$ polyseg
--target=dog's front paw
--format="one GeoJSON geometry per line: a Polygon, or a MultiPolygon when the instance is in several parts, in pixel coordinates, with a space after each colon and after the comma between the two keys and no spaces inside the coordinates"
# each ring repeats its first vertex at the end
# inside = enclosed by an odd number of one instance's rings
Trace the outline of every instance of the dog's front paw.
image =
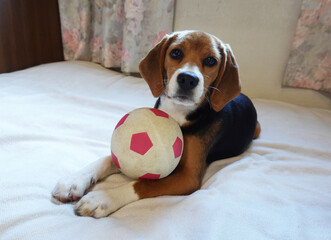
{"type": "Polygon", "coordinates": [[[139,199],[138,195],[136,193],[133,188],[134,182],[132,182],[117,188],[114,188],[106,190],[98,190],[90,192],[86,195],[76,204],[75,209],[75,214],[82,216],[91,216],[97,218],[105,217],[109,215],[115,211],[129,203],[130,203],[139,199]]]}
{"type": "Polygon", "coordinates": [[[86,175],[79,175],[60,179],[56,186],[55,187],[52,192],[52,196],[57,199],[64,203],[66,202],[75,201],[81,198],[85,193],[88,188],[92,185],[96,183],[96,177],[88,174],[86,175]]]}
{"type": "Polygon", "coordinates": [[[81,199],[75,206],[74,210],[76,214],[76,215],[83,216],[90,216],[96,218],[106,217],[107,216],[119,208],[115,203],[112,198],[107,192],[108,191],[101,190],[97,190],[99,191],[94,191],[90,192],[81,199]]]}

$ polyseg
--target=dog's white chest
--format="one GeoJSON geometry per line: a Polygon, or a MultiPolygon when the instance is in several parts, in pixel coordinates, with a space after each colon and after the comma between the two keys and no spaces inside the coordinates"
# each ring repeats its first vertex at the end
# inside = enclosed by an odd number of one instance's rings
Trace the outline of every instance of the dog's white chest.
{"type": "Polygon", "coordinates": [[[173,102],[171,100],[164,96],[161,96],[161,100],[160,104],[159,109],[167,113],[176,120],[179,124],[181,126],[182,126],[189,121],[186,118],[187,115],[195,109],[192,107],[180,105],[173,102]]]}

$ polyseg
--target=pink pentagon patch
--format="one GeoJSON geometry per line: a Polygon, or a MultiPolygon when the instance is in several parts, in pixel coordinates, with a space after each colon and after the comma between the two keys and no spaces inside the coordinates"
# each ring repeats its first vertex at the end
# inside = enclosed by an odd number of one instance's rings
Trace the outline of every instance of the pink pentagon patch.
{"type": "Polygon", "coordinates": [[[139,177],[139,179],[147,179],[152,180],[159,179],[160,178],[160,174],[156,174],[149,173],[145,174],[139,177]]]}
{"type": "Polygon", "coordinates": [[[133,134],[131,140],[130,146],[130,150],[131,150],[141,155],[143,155],[147,153],[149,149],[153,146],[153,144],[148,135],[147,132],[140,132],[142,133],[133,134]]]}
{"type": "Polygon", "coordinates": [[[183,145],[182,141],[178,136],[174,143],[172,147],[173,147],[173,151],[174,151],[175,158],[180,157],[182,153],[182,149],[183,145]]]}
{"type": "Polygon", "coordinates": [[[120,169],[120,165],[118,161],[118,159],[112,151],[111,150],[111,154],[114,164],[115,162],[116,167],[120,169]]]}
{"type": "Polygon", "coordinates": [[[126,116],[125,114],[117,124],[115,128],[115,130],[124,123],[127,118],[129,115],[130,114],[126,114],[126,116]]]}
{"type": "Polygon", "coordinates": [[[169,118],[169,115],[163,111],[162,111],[158,109],[153,108],[151,109],[150,109],[155,115],[160,117],[169,118]]]}

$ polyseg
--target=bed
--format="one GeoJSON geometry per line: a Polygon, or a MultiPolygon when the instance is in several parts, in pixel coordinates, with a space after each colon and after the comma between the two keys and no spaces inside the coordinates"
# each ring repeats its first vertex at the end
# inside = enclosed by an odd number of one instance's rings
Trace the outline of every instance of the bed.
{"type": "MultiPolygon", "coordinates": [[[[210,166],[204,179],[202,189],[188,196],[167,196],[137,201],[122,208],[107,218],[99,219],[75,216],[72,204],[59,204],[51,199],[51,191],[60,177],[70,174],[100,157],[109,154],[111,134],[119,118],[127,112],[138,107],[153,106],[154,100],[142,78],[126,76],[89,62],[70,61],[46,64],[19,71],[0,75],[0,124],[1,128],[0,143],[0,239],[61,239],[65,238],[82,239],[276,239],[331,239],[331,152],[330,147],[331,125],[331,112],[327,110],[306,108],[275,101],[254,99],[262,129],[261,135],[243,155],[215,162],[210,166]]],[[[126,183],[128,179],[118,174],[106,179],[116,186],[126,183]]]]}
{"type": "MultiPolygon", "coordinates": [[[[49,239],[201,239],[315,239],[330,240],[331,234],[331,110],[302,107],[281,102],[262,99],[253,99],[262,128],[261,136],[254,141],[246,152],[239,156],[215,162],[208,167],[201,190],[187,196],[167,196],[141,200],[127,205],[106,218],[77,217],[73,212],[74,204],[60,204],[51,197],[51,192],[60,177],[71,174],[99,158],[110,154],[110,139],[116,123],[125,113],[139,107],[152,107],[155,101],[143,79],[115,72],[90,62],[74,61],[63,61],[57,1],[30,0],[28,6],[26,0],[8,0],[0,2],[0,35],[9,37],[0,39],[0,240],[49,239]],[[28,15],[34,12],[44,12],[37,15],[28,15]],[[44,33],[34,37],[36,32],[44,33]],[[16,19],[10,18],[15,13],[16,19]]],[[[119,173],[105,179],[115,187],[126,183],[130,180],[119,173]]]]}

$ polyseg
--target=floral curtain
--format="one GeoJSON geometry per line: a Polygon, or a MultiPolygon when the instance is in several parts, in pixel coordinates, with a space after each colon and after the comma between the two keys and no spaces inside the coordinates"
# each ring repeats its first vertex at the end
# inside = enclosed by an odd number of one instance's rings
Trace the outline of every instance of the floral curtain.
{"type": "Polygon", "coordinates": [[[119,68],[124,72],[138,72],[138,66],[139,62],[154,45],[166,34],[172,31],[174,7],[174,0],[67,0],[59,0],[64,55],[66,60],[82,60],[96,62],[108,68],[112,67],[119,68]]]}
{"type": "Polygon", "coordinates": [[[287,86],[312,89],[321,91],[331,93],[331,0],[303,0],[301,14],[299,18],[290,56],[290,57],[282,85],[287,86]]]}

